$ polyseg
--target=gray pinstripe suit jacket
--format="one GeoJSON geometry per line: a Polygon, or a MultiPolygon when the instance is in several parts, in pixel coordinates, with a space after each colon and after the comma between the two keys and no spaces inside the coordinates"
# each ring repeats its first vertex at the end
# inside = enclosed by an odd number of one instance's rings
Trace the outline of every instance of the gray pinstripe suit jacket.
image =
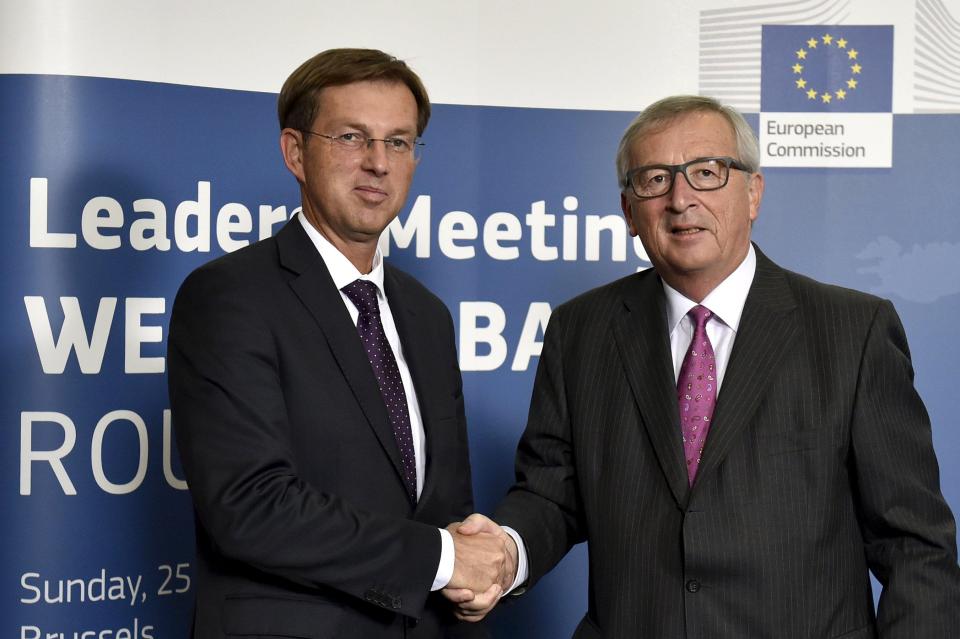
{"type": "Polygon", "coordinates": [[[495,514],[497,522],[512,526],[522,535],[529,553],[532,585],[576,543],[589,540],[589,610],[574,635],[579,638],[922,639],[960,637],[960,585],[954,520],[941,494],[928,416],[912,384],[913,373],[903,329],[891,303],[862,293],[822,284],[779,268],[758,250],[757,272],[745,306],[695,485],[687,487],[662,286],[653,269],[591,291],[557,308],[551,319],[536,379],[527,427],[517,452],[517,482],[495,514]],[[885,586],[875,613],[868,570],[885,586]]]}

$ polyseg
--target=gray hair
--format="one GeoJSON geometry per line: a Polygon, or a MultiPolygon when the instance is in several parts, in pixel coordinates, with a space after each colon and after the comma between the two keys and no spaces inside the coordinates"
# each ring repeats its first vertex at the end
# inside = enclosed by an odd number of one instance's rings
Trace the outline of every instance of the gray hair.
{"type": "Polygon", "coordinates": [[[621,189],[626,188],[626,174],[629,169],[628,162],[629,149],[635,140],[651,130],[680,116],[695,112],[713,112],[722,115],[731,126],[735,134],[737,145],[738,160],[744,164],[751,173],[758,172],[760,165],[760,153],[756,134],[740,113],[733,108],[709,97],[690,95],[677,95],[662,99],[650,105],[636,116],[624,132],[617,150],[616,163],[618,182],[621,189]]]}

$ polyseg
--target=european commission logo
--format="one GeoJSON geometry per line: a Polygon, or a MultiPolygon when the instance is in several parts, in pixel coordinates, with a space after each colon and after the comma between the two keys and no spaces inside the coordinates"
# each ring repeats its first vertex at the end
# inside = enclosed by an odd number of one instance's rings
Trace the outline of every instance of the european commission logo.
{"type": "Polygon", "coordinates": [[[810,25],[763,25],[762,30],[761,90],[761,142],[764,164],[768,166],[848,167],[890,167],[892,163],[893,26],[810,25]]]}

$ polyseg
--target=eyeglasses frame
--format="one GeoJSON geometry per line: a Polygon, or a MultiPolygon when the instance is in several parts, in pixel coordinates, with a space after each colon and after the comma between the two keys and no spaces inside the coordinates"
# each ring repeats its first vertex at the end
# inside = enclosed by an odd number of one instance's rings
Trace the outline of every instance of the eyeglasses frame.
{"type": "Polygon", "coordinates": [[[682,174],[690,187],[695,191],[706,192],[722,189],[728,184],[730,175],[729,170],[734,169],[747,172],[753,172],[750,168],[738,160],[729,156],[708,156],[694,159],[685,163],[673,165],[663,164],[646,165],[629,170],[624,179],[623,189],[629,188],[638,199],[647,200],[665,196],[671,192],[676,182],[677,173],[682,174]],[[687,168],[692,165],[709,161],[719,161],[726,167],[727,171],[724,182],[717,187],[703,188],[695,186],[691,181],[687,173],[687,168]],[[670,172],[670,184],[665,192],[655,195],[640,195],[632,183],[632,177],[642,171],[651,169],[664,169],[670,172]]]}
{"type": "MultiPolygon", "coordinates": [[[[361,147],[352,148],[341,139],[343,135],[335,136],[321,133],[306,129],[300,129],[301,133],[307,135],[311,135],[329,140],[345,149],[353,151],[360,151],[361,147]]],[[[362,133],[356,132],[350,132],[350,134],[360,136],[366,140],[366,144],[363,150],[369,150],[374,142],[383,142],[385,149],[390,148],[388,144],[393,138],[375,138],[369,137],[362,133]]],[[[425,145],[419,138],[414,138],[408,155],[415,160],[419,160],[422,150],[425,145]]],[[[388,157],[403,157],[407,154],[394,152],[392,154],[388,153],[388,157]]]]}

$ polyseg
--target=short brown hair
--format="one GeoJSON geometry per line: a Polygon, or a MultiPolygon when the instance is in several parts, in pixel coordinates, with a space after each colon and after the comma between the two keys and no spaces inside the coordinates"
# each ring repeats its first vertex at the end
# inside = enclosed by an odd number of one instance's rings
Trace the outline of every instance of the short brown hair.
{"type": "Polygon", "coordinates": [[[317,114],[319,104],[318,97],[321,90],[329,86],[340,86],[362,81],[378,81],[399,82],[408,87],[416,100],[418,111],[417,134],[421,136],[429,120],[431,108],[427,91],[417,74],[403,61],[381,51],[373,49],[340,48],[323,51],[300,65],[285,81],[278,98],[278,116],[281,129],[288,128],[306,130],[311,126],[317,114]]]}

